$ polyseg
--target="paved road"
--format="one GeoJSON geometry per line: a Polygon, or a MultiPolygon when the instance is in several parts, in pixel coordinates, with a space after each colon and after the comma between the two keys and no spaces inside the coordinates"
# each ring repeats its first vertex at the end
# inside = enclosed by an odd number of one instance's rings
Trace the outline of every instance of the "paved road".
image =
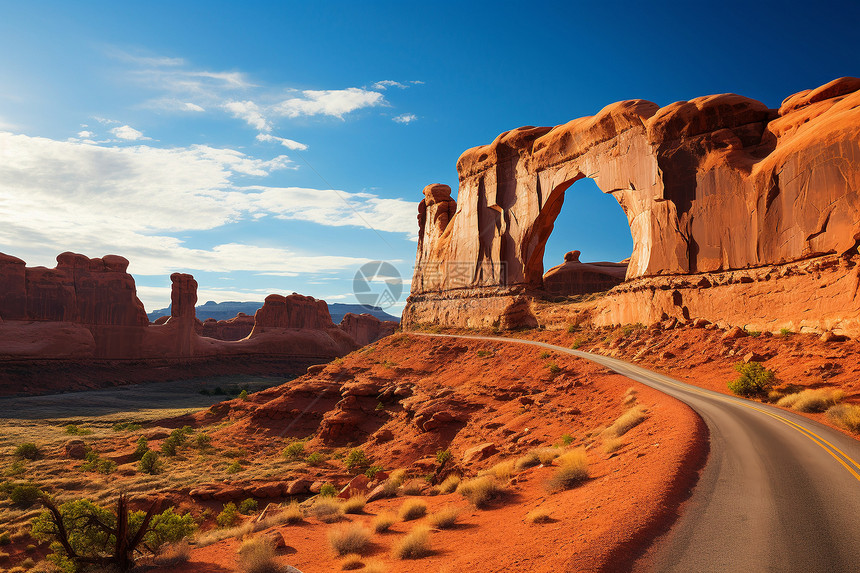
{"type": "Polygon", "coordinates": [[[679,519],[635,567],[635,571],[699,573],[820,572],[825,573],[860,572],[860,462],[860,441],[802,416],[773,407],[689,385],[672,378],[620,360],[539,342],[497,337],[465,336],[461,337],[532,345],[584,358],[679,399],[700,414],[710,430],[710,454],[703,472],[679,519]]]}

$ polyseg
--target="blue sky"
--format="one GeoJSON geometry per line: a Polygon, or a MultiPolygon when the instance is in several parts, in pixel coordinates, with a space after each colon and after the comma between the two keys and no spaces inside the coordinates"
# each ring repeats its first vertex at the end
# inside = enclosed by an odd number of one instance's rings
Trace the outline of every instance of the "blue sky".
{"type": "MultiPolygon", "coordinates": [[[[466,148],[490,142],[501,131],[524,125],[557,125],[623,99],[644,98],[662,105],[711,93],[736,92],[777,107],[784,97],[844,75],[859,75],[858,3],[709,3],[561,3],[487,3],[313,2],[0,2],[0,250],[37,265],[53,266],[57,254],[68,249],[94,256],[115,253],[127,257],[148,311],[168,305],[170,272],[191,272],[199,280],[201,300],[262,300],[267,293],[302,292],[334,302],[355,302],[351,282],[359,266],[369,260],[391,261],[408,280],[415,259],[416,207],[425,184],[440,182],[456,187],[455,161],[466,148]]],[[[619,260],[629,255],[631,243],[619,206],[587,180],[573,186],[547,249],[547,267],[559,262],[565,250],[580,249],[584,260],[619,260]]]]}

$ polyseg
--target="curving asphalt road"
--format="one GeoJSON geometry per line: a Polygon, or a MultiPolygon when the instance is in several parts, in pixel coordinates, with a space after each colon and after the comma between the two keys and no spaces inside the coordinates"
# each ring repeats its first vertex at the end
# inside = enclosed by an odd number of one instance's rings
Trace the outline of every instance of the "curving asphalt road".
{"type": "MultiPolygon", "coordinates": [[[[836,573],[860,572],[860,442],[813,420],[778,408],[696,387],[624,361],[535,341],[487,336],[452,336],[530,345],[582,357],[681,400],[703,417],[710,433],[710,454],[697,485],[671,530],[656,542],[644,557],[634,567],[634,572],[749,573],[769,572],[836,573]]],[[[453,335],[423,335],[449,337],[453,335]]]]}

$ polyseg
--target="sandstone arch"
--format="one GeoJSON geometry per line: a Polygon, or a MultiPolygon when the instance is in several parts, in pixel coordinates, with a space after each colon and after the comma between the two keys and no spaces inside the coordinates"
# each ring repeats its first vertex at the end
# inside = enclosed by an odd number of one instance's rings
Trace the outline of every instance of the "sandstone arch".
{"type": "Polygon", "coordinates": [[[640,99],[609,105],[597,114],[551,128],[527,126],[500,134],[491,144],[467,150],[458,160],[459,190],[457,203],[438,186],[428,186],[420,208],[421,236],[409,303],[404,312],[404,323],[449,321],[461,325],[497,324],[507,308],[535,289],[535,261],[547,234],[547,224],[557,214],[559,193],[581,176],[593,177],[600,189],[615,196],[627,215],[634,244],[627,276],[628,280],[758,268],[827,255],[856,256],[860,229],[860,78],[841,78],[818,88],[789,96],[778,109],[736,94],[712,95],[661,107],[640,99]]]}

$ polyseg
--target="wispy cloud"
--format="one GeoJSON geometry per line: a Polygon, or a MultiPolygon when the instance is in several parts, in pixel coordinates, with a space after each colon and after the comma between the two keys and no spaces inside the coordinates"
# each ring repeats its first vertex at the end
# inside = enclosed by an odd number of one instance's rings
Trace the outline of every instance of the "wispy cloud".
{"type": "Polygon", "coordinates": [[[417,120],[417,116],[413,114],[409,113],[405,113],[394,117],[391,119],[397,123],[408,124],[416,120],[417,120]]]}
{"type": "Polygon", "coordinates": [[[263,142],[274,142],[279,143],[285,147],[292,150],[298,150],[302,151],[308,149],[308,146],[294,140],[275,136],[268,134],[261,133],[256,136],[256,140],[263,142]]]}
{"type": "Polygon", "coordinates": [[[409,87],[409,86],[400,82],[392,80],[382,80],[374,83],[372,87],[379,90],[385,90],[390,87],[396,87],[401,89],[405,89],[409,87]]]}
{"type": "Polygon", "coordinates": [[[252,127],[260,131],[271,131],[272,127],[268,120],[264,117],[259,106],[252,101],[247,100],[245,101],[231,101],[224,104],[224,108],[228,110],[235,117],[244,120],[252,127]]]}

